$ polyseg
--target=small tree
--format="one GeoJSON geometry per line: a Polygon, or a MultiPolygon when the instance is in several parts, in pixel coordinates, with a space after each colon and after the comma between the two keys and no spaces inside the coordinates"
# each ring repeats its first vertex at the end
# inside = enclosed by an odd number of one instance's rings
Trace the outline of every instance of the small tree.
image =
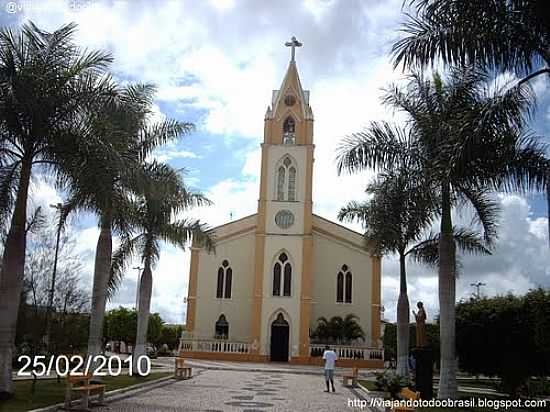
{"type": "Polygon", "coordinates": [[[174,350],[178,348],[179,342],[183,329],[181,325],[163,325],[161,332],[161,336],[160,340],[162,344],[166,344],[170,350],[174,350]]]}
{"type": "Polygon", "coordinates": [[[158,313],[152,313],[149,317],[147,332],[147,339],[149,343],[158,348],[159,345],[163,343],[162,340],[162,331],[164,326],[164,322],[158,313]]]}
{"type": "Polygon", "coordinates": [[[136,337],[137,313],[134,309],[128,309],[120,306],[119,308],[111,310],[105,314],[104,329],[103,334],[106,340],[111,340],[119,343],[122,342],[133,345],[135,341],[136,337]]]}
{"type": "Polygon", "coordinates": [[[317,321],[317,326],[312,335],[316,339],[320,342],[327,343],[348,343],[360,339],[364,341],[365,335],[363,330],[358,322],[359,318],[353,314],[347,314],[344,318],[337,316],[331,317],[329,321],[324,317],[320,317],[317,321]]]}

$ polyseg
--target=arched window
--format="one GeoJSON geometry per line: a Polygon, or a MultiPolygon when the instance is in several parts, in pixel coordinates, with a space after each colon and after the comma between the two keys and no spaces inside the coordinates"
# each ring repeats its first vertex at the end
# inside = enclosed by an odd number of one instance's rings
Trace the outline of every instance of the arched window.
{"type": "Polygon", "coordinates": [[[283,251],[279,256],[277,261],[274,266],[273,273],[273,296],[281,296],[281,289],[284,296],[291,296],[292,274],[292,267],[287,255],[283,251]]]}
{"type": "Polygon", "coordinates": [[[277,185],[277,200],[281,200],[280,201],[284,200],[285,194],[285,177],[286,171],[285,167],[281,166],[280,166],[278,170],[277,185]]]}
{"type": "Polygon", "coordinates": [[[281,276],[281,266],[279,262],[277,262],[274,267],[273,284],[273,295],[276,296],[280,296],[281,276]]]}
{"type": "Polygon", "coordinates": [[[286,264],[284,270],[284,280],[283,295],[286,296],[290,296],[291,294],[291,283],[292,271],[291,266],[290,264],[286,264]]]}
{"type": "Polygon", "coordinates": [[[295,144],[295,123],[294,119],[290,116],[288,116],[285,120],[283,124],[283,144],[295,144]]]}
{"type": "Polygon", "coordinates": [[[347,265],[343,265],[341,269],[337,275],[337,295],[336,299],[337,303],[352,303],[352,274],[347,265]]]}
{"type": "Polygon", "coordinates": [[[217,288],[216,297],[218,298],[222,298],[223,296],[223,290],[224,274],[224,270],[221,266],[218,270],[217,284],[217,288]]]}
{"type": "Polygon", "coordinates": [[[289,156],[285,156],[282,161],[277,170],[277,177],[276,186],[277,188],[276,199],[280,201],[296,201],[296,183],[297,169],[295,163],[289,156]]]}
{"type": "Polygon", "coordinates": [[[215,338],[220,339],[227,339],[228,337],[229,325],[226,319],[224,314],[221,314],[216,322],[215,327],[215,338]]]}
{"type": "Polygon", "coordinates": [[[292,166],[292,167],[289,168],[288,187],[288,200],[291,201],[295,201],[295,196],[296,176],[296,168],[292,166]]]}
{"type": "Polygon", "coordinates": [[[336,300],[338,304],[343,302],[344,288],[344,276],[342,272],[339,272],[337,276],[337,296],[336,300]]]}
{"type": "Polygon", "coordinates": [[[351,272],[347,272],[345,278],[345,302],[348,303],[352,303],[352,276],[351,272]]]}
{"type": "Polygon", "coordinates": [[[222,264],[218,270],[217,283],[216,298],[224,298],[229,299],[231,298],[232,284],[232,270],[229,264],[228,260],[223,260],[222,264]]]}
{"type": "Polygon", "coordinates": [[[226,271],[225,288],[225,292],[224,296],[226,299],[230,299],[231,297],[232,277],[232,270],[229,266],[226,271]]]}

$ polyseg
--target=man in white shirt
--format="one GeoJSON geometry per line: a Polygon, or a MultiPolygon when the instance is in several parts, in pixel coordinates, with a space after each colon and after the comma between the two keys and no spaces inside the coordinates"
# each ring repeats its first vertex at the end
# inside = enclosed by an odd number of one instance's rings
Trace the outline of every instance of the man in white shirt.
{"type": "Polygon", "coordinates": [[[325,361],[324,371],[325,375],[326,387],[327,388],[325,392],[330,392],[329,381],[332,386],[332,392],[335,392],[334,380],[334,376],[335,362],[337,360],[337,356],[335,352],[327,345],[323,354],[323,358],[325,361]]]}

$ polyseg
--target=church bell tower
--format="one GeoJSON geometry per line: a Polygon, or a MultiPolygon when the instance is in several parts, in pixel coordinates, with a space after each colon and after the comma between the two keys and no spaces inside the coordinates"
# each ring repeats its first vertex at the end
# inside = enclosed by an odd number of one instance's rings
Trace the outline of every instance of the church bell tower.
{"type": "Polygon", "coordinates": [[[279,309],[290,325],[290,344],[289,353],[293,356],[306,356],[309,345],[309,319],[311,300],[312,234],[312,179],[314,146],[313,141],[313,113],[309,103],[309,91],[302,88],[295,59],[295,48],[303,45],[294,37],[285,45],[291,48],[291,59],[279,90],[274,90],[264,118],[264,139],[262,145],[261,176],[256,235],[255,266],[255,280],[253,298],[252,338],[265,348],[272,314],[279,309]],[[281,274],[278,286],[277,267],[278,258],[282,269],[287,270],[287,265],[291,265],[291,275],[281,274]]]}

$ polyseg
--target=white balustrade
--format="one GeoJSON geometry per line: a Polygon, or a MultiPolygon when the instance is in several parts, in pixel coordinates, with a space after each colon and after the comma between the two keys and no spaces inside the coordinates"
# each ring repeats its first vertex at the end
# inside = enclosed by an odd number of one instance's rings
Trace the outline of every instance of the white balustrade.
{"type": "MultiPolygon", "coordinates": [[[[329,345],[331,349],[335,351],[339,359],[357,359],[362,360],[383,359],[383,349],[358,346],[329,345]]],[[[322,344],[310,344],[310,357],[322,357],[326,345],[322,344]]]]}
{"type": "Polygon", "coordinates": [[[243,342],[236,342],[224,340],[209,340],[183,339],[180,339],[180,351],[206,352],[227,353],[250,353],[250,344],[243,342]]]}

